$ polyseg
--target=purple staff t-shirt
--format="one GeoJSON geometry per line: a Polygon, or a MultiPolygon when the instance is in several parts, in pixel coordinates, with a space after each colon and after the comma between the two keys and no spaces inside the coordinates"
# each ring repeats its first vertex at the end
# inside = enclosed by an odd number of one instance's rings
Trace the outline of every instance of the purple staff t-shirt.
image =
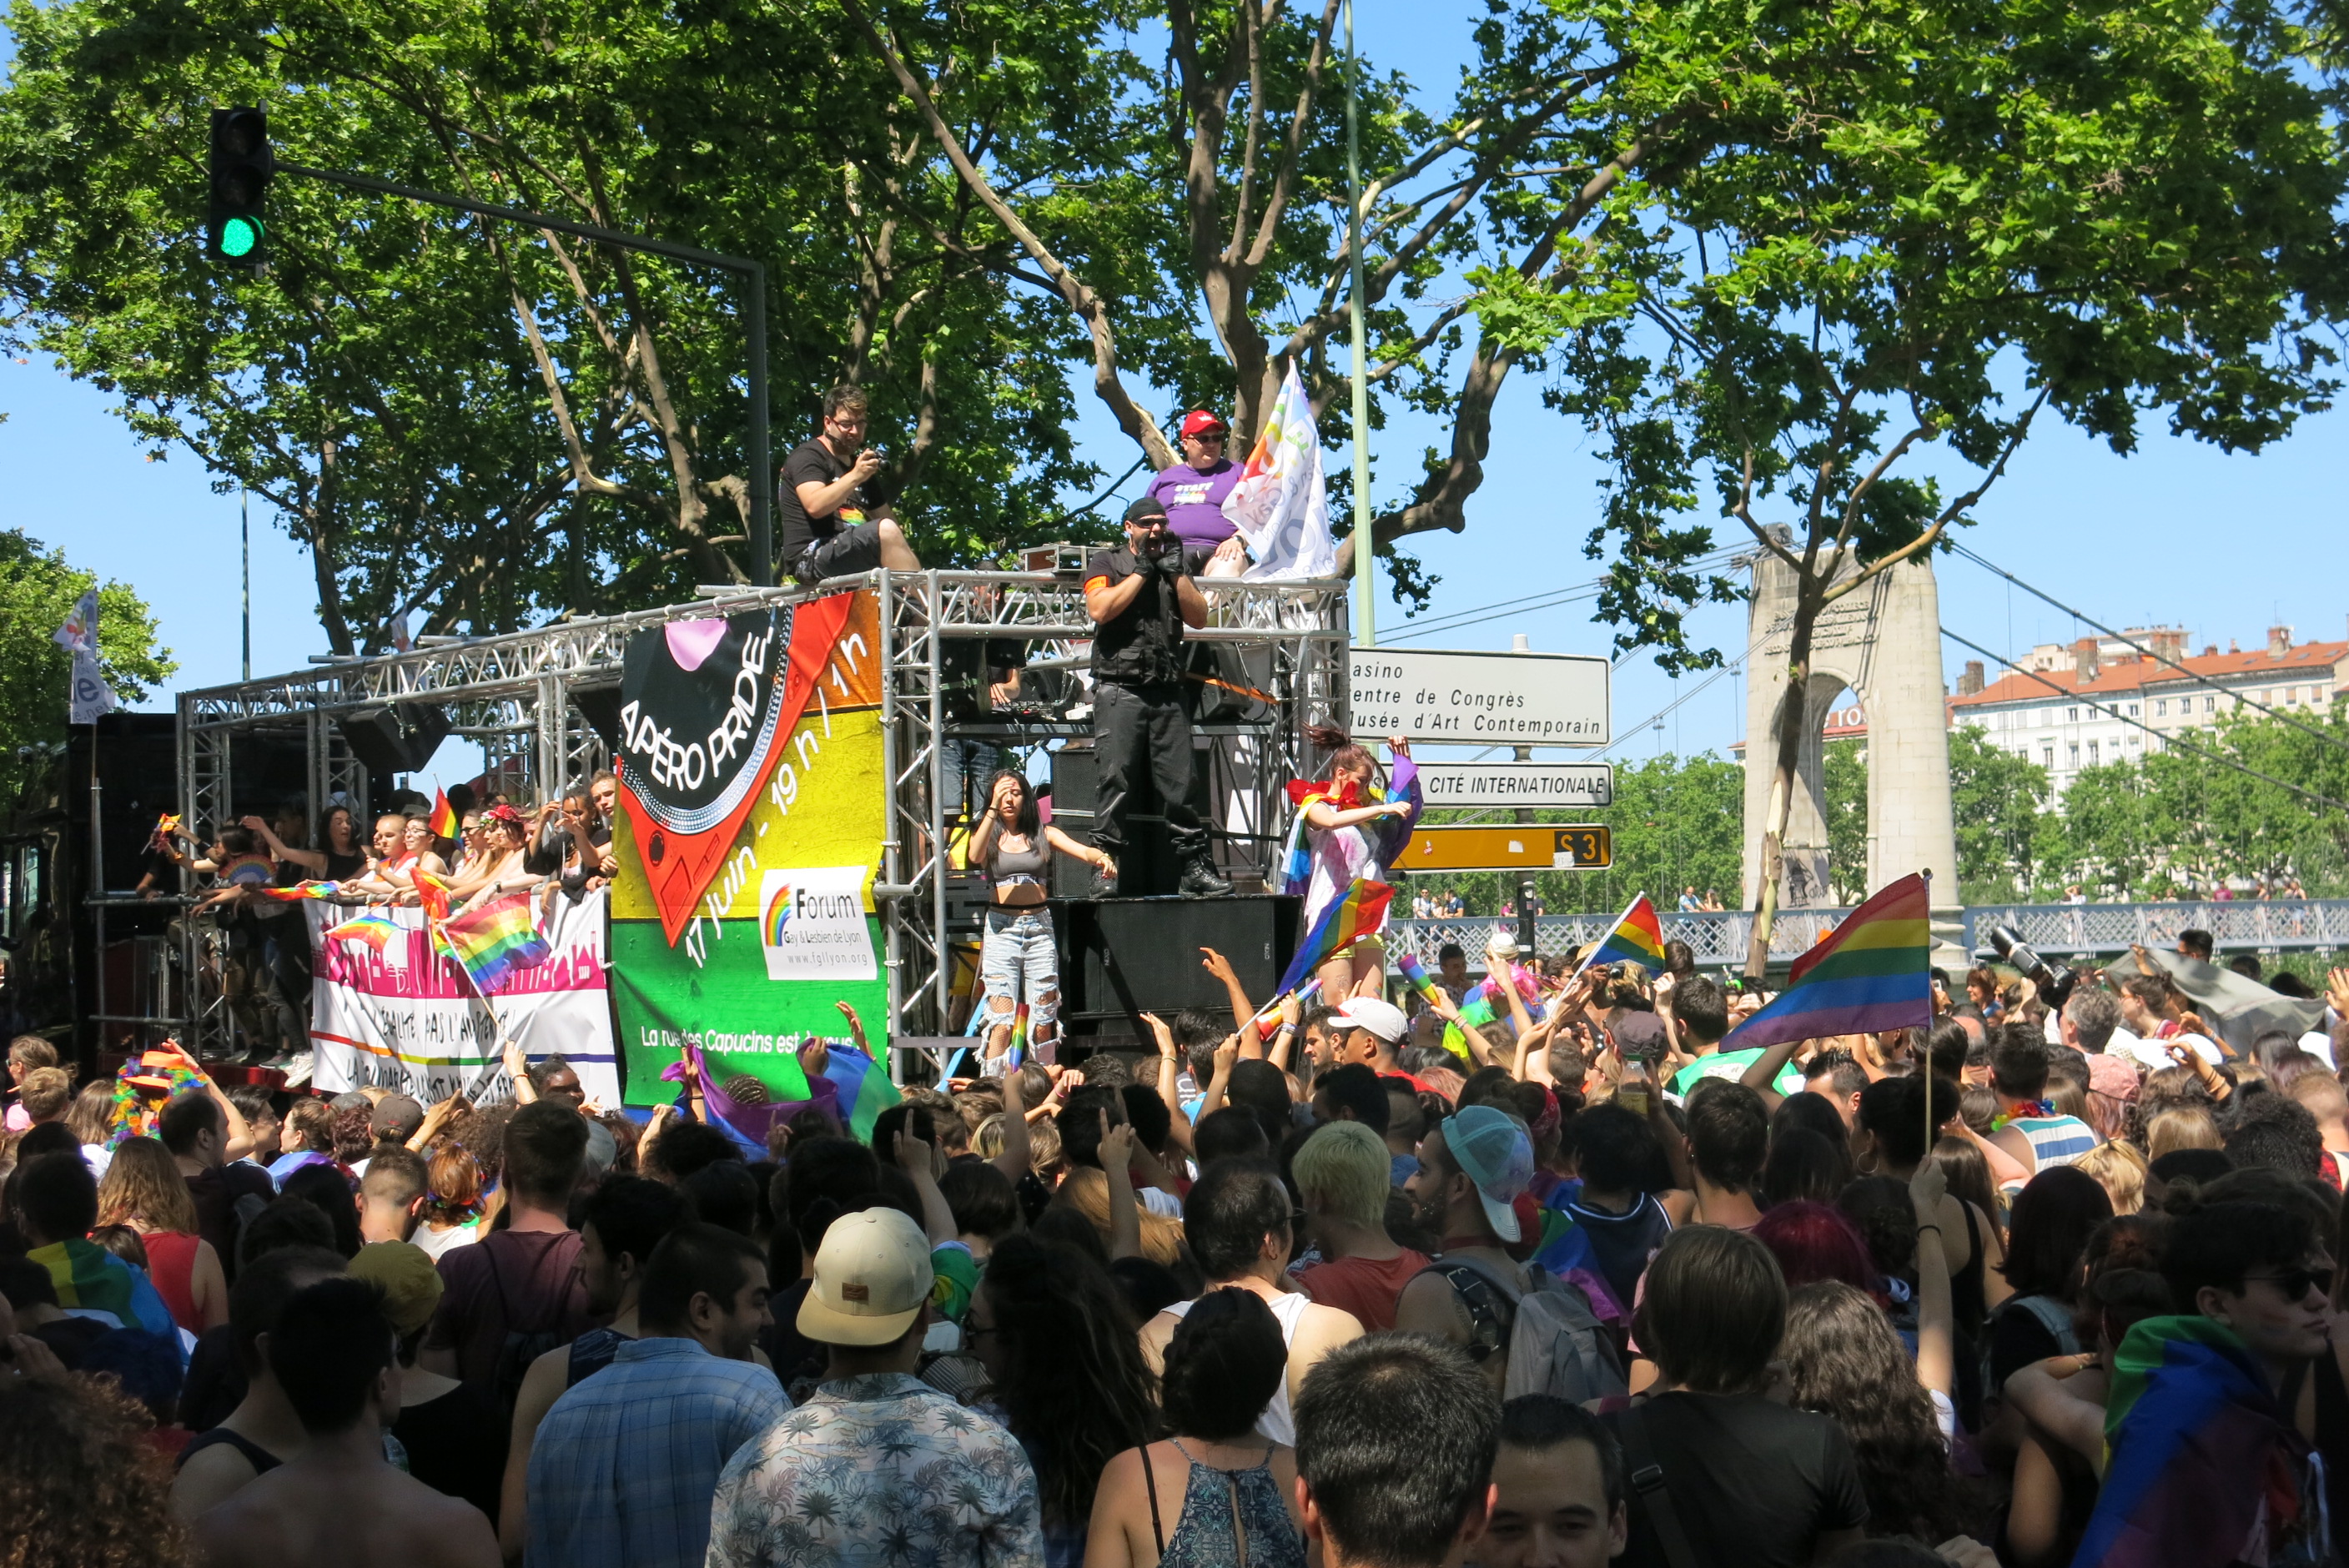
{"type": "Polygon", "coordinates": [[[1155,474],[1145,493],[1158,500],[1166,509],[1169,531],[1187,546],[1213,547],[1232,537],[1237,531],[1221,511],[1222,503],[1240,476],[1240,465],[1223,459],[1204,470],[1179,462],[1155,474]]]}

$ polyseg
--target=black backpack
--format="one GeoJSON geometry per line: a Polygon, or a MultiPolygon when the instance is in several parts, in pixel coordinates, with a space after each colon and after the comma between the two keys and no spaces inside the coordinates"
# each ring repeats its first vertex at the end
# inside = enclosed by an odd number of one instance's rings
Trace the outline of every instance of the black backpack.
{"type": "Polygon", "coordinates": [[[543,1355],[567,1343],[566,1336],[557,1329],[520,1330],[512,1326],[513,1316],[493,1251],[485,1251],[484,1257],[499,1303],[501,1320],[508,1326],[498,1350],[492,1370],[494,1393],[510,1422],[522,1385],[533,1363],[543,1355]]]}

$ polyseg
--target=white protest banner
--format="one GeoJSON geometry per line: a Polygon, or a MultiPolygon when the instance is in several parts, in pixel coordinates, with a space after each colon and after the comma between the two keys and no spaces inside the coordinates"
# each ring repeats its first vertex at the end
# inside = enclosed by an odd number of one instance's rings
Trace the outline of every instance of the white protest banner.
{"type": "Polygon", "coordinates": [[[1337,567],[1320,450],[1310,403],[1292,361],[1282,387],[1237,482],[1223,502],[1223,514],[1234,523],[1255,562],[1242,574],[1249,581],[1286,581],[1333,575],[1337,567]]]}
{"type": "Polygon", "coordinates": [[[393,927],[381,950],[358,940],[326,941],[326,933],[350,919],[354,911],[314,901],[305,903],[315,955],[311,1027],[314,1086],[331,1093],[372,1084],[410,1095],[428,1105],[461,1090],[477,1097],[508,1092],[501,1062],[501,1038],[513,1039],[531,1062],[559,1051],[573,1065],[589,1099],[607,1107],[620,1103],[603,940],[608,893],[598,888],[575,903],[558,895],[542,930],[552,951],[544,962],[512,975],[484,1001],[454,960],[433,950],[419,909],[378,911],[393,927]]]}

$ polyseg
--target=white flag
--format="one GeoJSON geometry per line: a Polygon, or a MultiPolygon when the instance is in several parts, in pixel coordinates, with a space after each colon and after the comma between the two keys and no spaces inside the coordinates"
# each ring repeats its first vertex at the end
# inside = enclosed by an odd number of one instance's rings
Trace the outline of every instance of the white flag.
{"type": "Polygon", "coordinates": [[[97,589],[93,588],[82,595],[66,620],[52,635],[52,641],[61,647],[75,653],[95,651],[98,607],[97,589]]]}
{"type": "Polygon", "coordinates": [[[95,587],[83,595],[65,623],[53,634],[53,641],[72,652],[68,723],[92,724],[117,706],[114,693],[104,678],[98,663],[98,596],[95,587]]]}
{"type": "Polygon", "coordinates": [[[1321,454],[1310,404],[1293,364],[1237,483],[1222,503],[1223,513],[1234,523],[1255,562],[1243,574],[1248,581],[1291,580],[1334,575],[1336,569],[1335,544],[1330,531],[1321,454]]]}

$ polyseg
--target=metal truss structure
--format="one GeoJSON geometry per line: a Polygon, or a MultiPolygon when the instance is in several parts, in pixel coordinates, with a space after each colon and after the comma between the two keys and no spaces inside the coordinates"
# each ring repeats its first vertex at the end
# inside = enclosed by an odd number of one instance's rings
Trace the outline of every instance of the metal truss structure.
{"type": "MultiPolygon", "coordinates": [[[[937,1035],[950,1005],[949,841],[953,803],[944,801],[944,741],[966,737],[1017,744],[1089,735],[1081,720],[1015,718],[966,724],[947,715],[946,645],[959,639],[1019,640],[1052,650],[1039,665],[1080,664],[1072,646],[1092,636],[1080,586],[1071,573],[880,571],[802,589],[704,588],[698,601],[605,618],[567,620],[530,631],[490,637],[433,639],[406,654],[316,660],[309,671],[181,693],[177,700],[181,810],[192,828],[209,831],[235,820],[232,767],[240,740],[303,746],[312,820],[335,796],[364,806],[369,779],[336,721],[363,707],[419,703],[441,708],[457,734],[482,744],[486,769],[509,794],[537,797],[582,780],[607,761],[606,748],[577,699],[617,688],[627,643],[639,632],[680,620],[721,616],[869,586],[878,596],[882,634],[884,766],[892,793],[875,895],[882,914],[893,1035],[937,1035]]],[[[1289,817],[1284,785],[1303,764],[1308,724],[1348,722],[1346,583],[1335,580],[1288,585],[1206,580],[1210,624],[1189,637],[1246,656],[1247,712],[1199,727],[1219,813],[1218,851],[1227,870],[1261,876],[1270,872],[1289,817]]],[[[201,936],[191,921],[184,940],[188,1045],[217,1053],[229,1047],[233,1026],[218,985],[202,985],[201,936]]]]}

